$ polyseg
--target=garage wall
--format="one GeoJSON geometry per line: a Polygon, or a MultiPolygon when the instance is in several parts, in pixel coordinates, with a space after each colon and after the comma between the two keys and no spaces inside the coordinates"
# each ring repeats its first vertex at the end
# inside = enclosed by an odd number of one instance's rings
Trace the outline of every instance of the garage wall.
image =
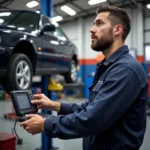
{"type": "Polygon", "coordinates": [[[128,44],[129,48],[130,49],[134,49],[136,50],[137,58],[140,62],[143,62],[144,60],[144,44],[143,46],[144,40],[144,24],[143,13],[143,9],[140,7],[136,8],[138,9],[127,9],[127,11],[131,19],[131,31],[127,39],[126,44],[128,44]]]}
{"type": "Polygon", "coordinates": [[[146,18],[145,21],[145,44],[150,44],[150,18],[146,18]]]}
{"type": "Polygon", "coordinates": [[[146,46],[148,43],[150,46],[150,10],[146,9],[145,12],[145,18],[144,22],[145,26],[144,25],[145,33],[145,42],[146,46]]]}
{"type": "Polygon", "coordinates": [[[145,60],[147,64],[150,64],[150,9],[145,9],[145,14],[144,12],[145,17],[144,22],[144,37],[145,39],[144,44],[145,54],[144,52],[145,58],[145,60]]]}
{"type": "MultiPolygon", "coordinates": [[[[88,74],[94,71],[95,71],[95,64],[101,59],[100,54],[91,50],[91,38],[90,29],[92,26],[96,15],[93,16],[76,20],[71,22],[65,23],[60,25],[64,31],[68,36],[76,45],[79,51],[79,56],[81,67],[81,71],[80,75],[83,78],[88,74]]],[[[140,7],[137,9],[126,9],[132,21],[131,23],[132,28],[130,33],[126,41],[130,49],[135,49],[138,57],[137,56],[138,60],[142,62],[144,57],[143,58],[144,53],[143,46],[143,22],[143,12],[140,7]]]]}

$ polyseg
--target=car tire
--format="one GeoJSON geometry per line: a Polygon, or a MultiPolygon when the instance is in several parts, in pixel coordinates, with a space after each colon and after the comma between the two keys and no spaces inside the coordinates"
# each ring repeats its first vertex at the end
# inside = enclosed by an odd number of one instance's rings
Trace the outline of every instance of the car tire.
{"type": "Polygon", "coordinates": [[[69,70],[70,71],[66,74],[64,76],[66,83],[75,83],[77,78],[77,70],[76,63],[73,59],[70,63],[69,70]]]}
{"type": "Polygon", "coordinates": [[[32,82],[32,78],[33,72],[31,63],[28,57],[24,54],[20,53],[16,53],[11,56],[8,66],[7,72],[4,78],[3,84],[4,88],[4,89],[8,94],[13,90],[26,90],[31,88],[32,82]]]}

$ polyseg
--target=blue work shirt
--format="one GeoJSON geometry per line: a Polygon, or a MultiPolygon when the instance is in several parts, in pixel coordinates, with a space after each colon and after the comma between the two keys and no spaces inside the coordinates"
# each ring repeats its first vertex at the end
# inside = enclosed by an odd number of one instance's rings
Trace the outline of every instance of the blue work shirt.
{"type": "Polygon", "coordinates": [[[44,131],[48,137],[57,137],[61,139],[70,139],[83,137],[83,149],[86,150],[139,150],[143,140],[146,127],[146,105],[148,97],[148,89],[147,78],[143,69],[140,63],[135,60],[130,54],[127,46],[123,46],[115,52],[106,60],[105,59],[97,65],[96,72],[93,84],[89,89],[90,91],[89,101],[81,105],[65,103],[61,103],[61,106],[59,115],[53,118],[46,118],[44,125],[44,131]]]}

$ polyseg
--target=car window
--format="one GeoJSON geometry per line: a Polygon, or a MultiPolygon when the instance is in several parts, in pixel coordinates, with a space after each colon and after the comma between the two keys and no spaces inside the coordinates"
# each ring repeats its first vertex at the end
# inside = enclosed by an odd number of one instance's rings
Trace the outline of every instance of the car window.
{"type": "Polygon", "coordinates": [[[7,12],[8,11],[4,12],[0,12],[0,25],[19,27],[26,27],[30,29],[32,29],[36,28],[39,17],[39,15],[33,12],[21,11],[13,11],[7,12]]]}
{"type": "Polygon", "coordinates": [[[46,24],[50,23],[49,19],[45,16],[43,16],[42,19],[42,25],[44,26],[46,24]]]}
{"type": "Polygon", "coordinates": [[[54,31],[54,35],[58,37],[58,39],[63,40],[61,41],[66,41],[67,39],[66,35],[64,34],[62,30],[58,27],[57,26],[55,33],[54,31]]]}

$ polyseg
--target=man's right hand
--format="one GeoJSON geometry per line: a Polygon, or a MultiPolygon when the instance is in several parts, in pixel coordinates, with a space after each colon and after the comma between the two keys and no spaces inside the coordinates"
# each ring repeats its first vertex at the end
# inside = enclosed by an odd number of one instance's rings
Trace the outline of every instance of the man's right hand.
{"type": "Polygon", "coordinates": [[[60,103],[59,102],[55,102],[51,100],[46,96],[43,94],[34,94],[36,95],[32,95],[34,96],[34,100],[30,101],[33,103],[31,104],[36,104],[38,109],[43,108],[41,109],[52,110],[59,112],[60,110],[60,103]]]}

